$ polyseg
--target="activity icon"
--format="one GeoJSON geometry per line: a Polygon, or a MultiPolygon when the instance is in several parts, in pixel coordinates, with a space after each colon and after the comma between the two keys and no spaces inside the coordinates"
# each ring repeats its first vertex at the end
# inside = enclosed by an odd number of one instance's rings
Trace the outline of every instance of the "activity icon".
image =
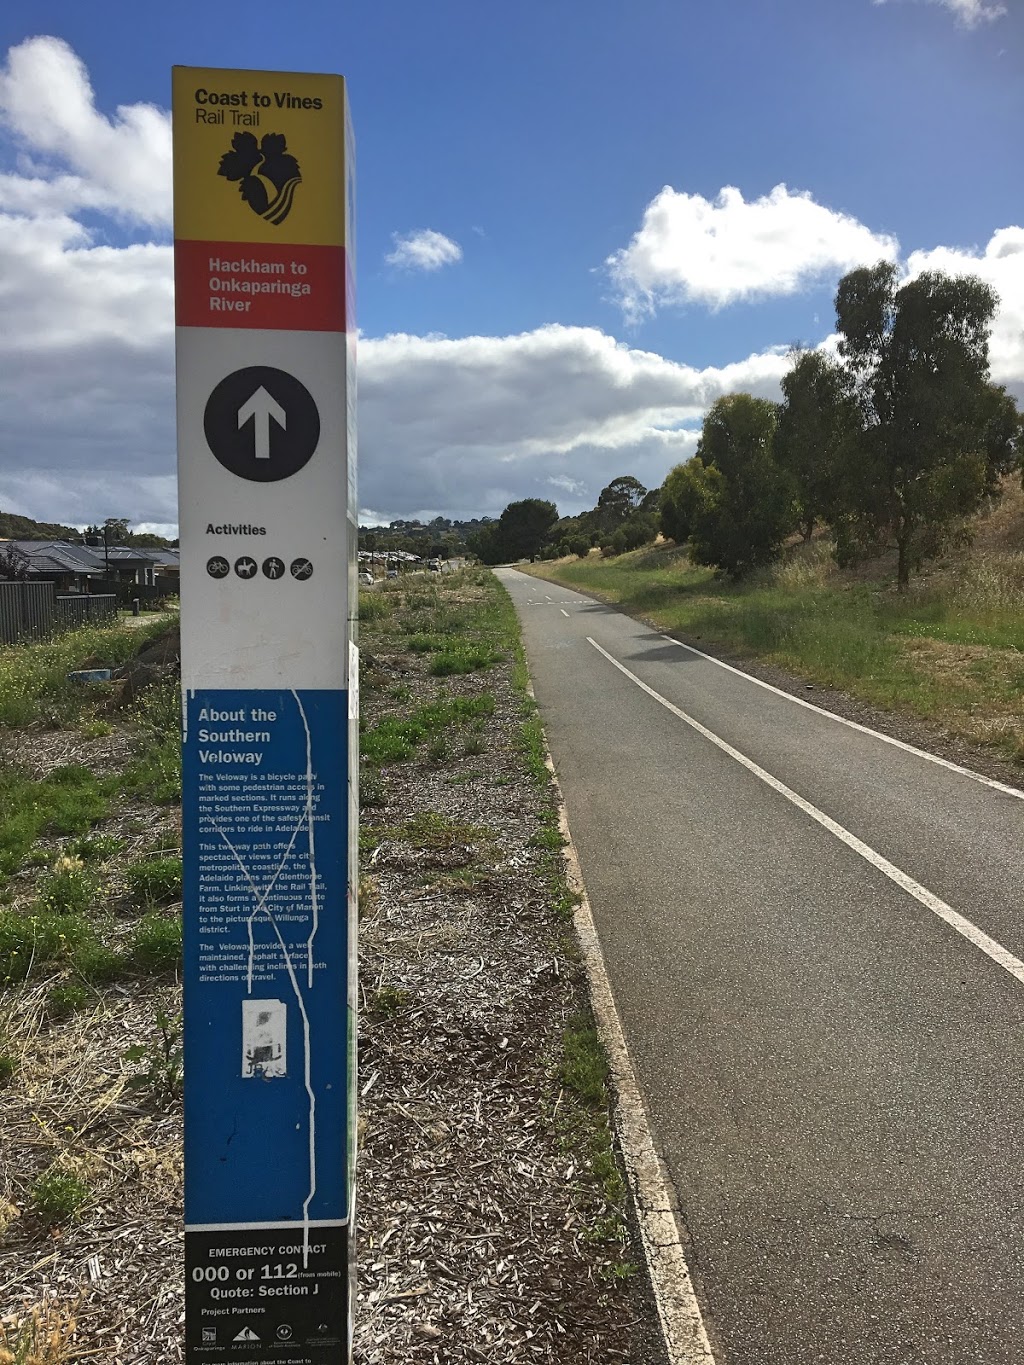
{"type": "Polygon", "coordinates": [[[250,556],[243,556],[236,560],[234,566],[236,574],[243,579],[250,579],[255,576],[258,568],[256,560],[250,556]]]}
{"type": "Polygon", "coordinates": [[[313,567],[311,561],[307,558],[301,557],[293,560],[290,566],[290,572],[293,577],[299,580],[306,580],[312,577],[313,571],[313,567]]]}
{"type": "Polygon", "coordinates": [[[218,579],[226,577],[230,571],[230,566],[228,560],[222,556],[213,556],[207,562],[206,568],[209,575],[214,578],[218,579]]]}
{"type": "Polygon", "coordinates": [[[286,137],[279,133],[267,133],[258,141],[253,133],[240,132],[233,135],[231,149],[221,157],[218,175],[238,184],[240,196],[253,212],[274,226],[280,225],[291,211],[296,190],[302,179],[298,160],[287,151],[286,137]]]}
{"type": "Polygon", "coordinates": [[[276,580],[282,577],[285,571],[285,565],[283,560],[275,556],[271,556],[264,560],[262,566],[262,571],[265,576],[272,580],[276,580]]]}
{"type": "Polygon", "coordinates": [[[211,453],[226,470],[245,479],[258,482],[275,482],[294,475],[307,464],[315,452],[320,438],[320,416],[314,399],[302,383],[291,374],[271,366],[250,366],[229,374],[214,387],[204,410],[204,431],[211,453]]]}

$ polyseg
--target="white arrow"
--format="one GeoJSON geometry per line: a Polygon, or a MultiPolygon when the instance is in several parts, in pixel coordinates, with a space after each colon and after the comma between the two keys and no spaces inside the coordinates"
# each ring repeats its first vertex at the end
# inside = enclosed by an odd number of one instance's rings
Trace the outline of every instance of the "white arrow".
{"type": "Polygon", "coordinates": [[[270,459],[270,421],[272,417],[282,430],[286,430],[286,413],[268,392],[261,385],[240,409],[238,415],[238,426],[240,430],[250,419],[254,419],[254,433],[255,455],[256,459],[270,459]]]}

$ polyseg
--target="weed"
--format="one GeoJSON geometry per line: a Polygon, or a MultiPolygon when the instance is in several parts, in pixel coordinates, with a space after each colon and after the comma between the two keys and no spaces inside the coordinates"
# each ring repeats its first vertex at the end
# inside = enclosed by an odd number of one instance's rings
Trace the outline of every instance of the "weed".
{"type": "Polygon", "coordinates": [[[441,700],[421,707],[406,717],[385,717],[363,735],[361,746],[362,755],[365,760],[378,766],[410,760],[419,745],[451,726],[465,724],[478,717],[493,714],[494,698],[488,692],[475,697],[459,697],[441,700]]]}
{"type": "Polygon", "coordinates": [[[363,875],[359,877],[358,894],[358,914],[360,918],[372,916],[377,908],[379,900],[379,886],[376,878],[369,876],[363,875]]]}
{"type": "Polygon", "coordinates": [[[183,1088],[183,1047],[182,1016],[171,1017],[159,1006],[155,1012],[156,1035],[147,1042],[133,1045],[123,1053],[123,1060],[130,1063],[144,1062],[146,1067],[129,1078],[126,1084],[132,1089],[149,1091],[152,1096],[162,1103],[171,1103],[181,1096],[183,1088]]]}
{"type": "Polygon", "coordinates": [[[476,756],[482,754],[485,750],[485,744],[482,732],[475,727],[467,736],[463,746],[463,752],[464,756],[476,756]]]}
{"type": "Polygon", "coordinates": [[[82,985],[73,982],[54,986],[47,995],[47,1012],[54,1019],[66,1018],[84,1009],[90,998],[90,992],[82,985]]]}
{"type": "Polygon", "coordinates": [[[83,736],[87,738],[97,738],[104,737],[112,733],[114,728],[110,722],[97,718],[84,721],[79,727],[83,736]]]}
{"type": "Polygon", "coordinates": [[[50,1222],[67,1221],[80,1211],[89,1200],[91,1192],[88,1186],[73,1173],[54,1165],[42,1174],[31,1187],[30,1196],[34,1207],[41,1216],[50,1222]]]}
{"type": "Polygon", "coordinates": [[[89,925],[78,915],[25,915],[13,910],[0,911],[0,983],[10,983],[27,979],[36,968],[58,957],[90,935],[89,925]]]}
{"type": "Polygon", "coordinates": [[[439,735],[432,740],[428,748],[428,759],[432,764],[441,765],[449,761],[451,754],[449,742],[445,736],[439,735]]]}
{"type": "Polygon", "coordinates": [[[383,619],[392,614],[393,606],[388,596],[378,592],[360,592],[358,608],[360,622],[369,622],[383,619]]]}
{"type": "Polygon", "coordinates": [[[182,861],[180,857],[158,857],[129,866],[124,875],[130,892],[137,902],[150,905],[164,904],[180,900],[182,895],[182,861]]]}
{"type": "Polygon", "coordinates": [[[107,984],[124,976],[127,964],[122,955],[95,939],[85,939],[71,950],[69,957],[70,963],[74,970],[83,981],[95,986],[107,984]]]}
{"type": "Polygon", "coordinates": [[[69,841],[65,851],[71,856],[76,857],[85,863],[100,863],[108,861],[124,849],[124,841],[116,836],[106,835],[89,835],[69,841]]]}
{"type": "Polygon", "coordinates": [[[366,997],[366,1009],[368,1013],[382,1015],[386,1017],[394,1017],[408,1009],[414,1001],[413,995],[403,988],[386,985],[382,985],[375,988],[371,988],[366,997]]]}
{"type": "Polygon", "coordinates": [[[564,1056],[559,1071],[560,1080],[565,1087],[571,1090],[588,1106],[599,1107],[607,1103],[606,1085],[608,1074],[608,1062],[595,1027],[587,1015],[579,1014],[571,1019],[565,1031],[563,1041],[564,1056]]]}
{"type": "Polygon", "coordinates": [[[18,1067],[18,1062],[15,1056],[7,1052],[0,1051],[0,1089],[10,1083],[17,1071],[18,1067]]]}
{"type": "Polygon", "coordinates": [[[556,852],[564,847],[565,839],[561,831],[555,824],[545,823],[542,828],[534,833],[529,840],[530,846],[556,852]]]}
{"type": "Polygon", "coordinates": [[[437,812],[420,812],[413,816],[402,826],[395,831],[396,836],[403,839],[416,849],[447,850],[459,846],[487,841],[492,837],[486,827],[452,821],[437,812]]]}
{"type": "Polygon", "coordinates": [[[429,671],[433,676],[449,676],[460,675],[488,668],[503,657],[501,653],[485,645],[466,645],[456,648],[447,648],[435,655],[430,664],[429,671]]]}
{"type": "Polygon", "coordinates": [[[365,769],[360,773],[359,790],[360,808],[371,808],[385,806],[387,797],[386,787],[383,779],[379,771],[374,769],[365,769]]]}
{"type": "Polygon", "coordinates": [[[55,768],[36,788],[37,799],[45,803],[44,823],[43,828],[59,834],[83,834],[109,813],[109,802],[94,774],[83,765],[71,764],[55,768]]]}
{"type": "Polygon", "coordinates": [[[131,957],[135,964],[144,971],[155,974],[176,969],[180,965],[182,950],[182,924],[180,916],[170,919],[154,911],[144,916],[135,926],[131,943],[131,957]]]}
{"type": "Polygon", "coordinates": [[[56,914],[82,914],[92,906],[98,889],[97,879],[77,858],[64,855],[57,860],[52,871],[40,884],[38,902],[40,909],[56,914]]]}
{"type": "Polygon", "coordinates": [[[403,704],[411,700],[412,690],[408,684],[404,683],[397,683],[390,688],[388,694],[390,699],[399,703],[403,704]]]}
{"type": "Polygon", "coordinates": [[[546,763],[546,746],[542,724],[538,715],[533,714],[519,726],[518,746],[523,756],[527,771],[536,785],[543,788],[550,788],[551,775],[546,763]]]}

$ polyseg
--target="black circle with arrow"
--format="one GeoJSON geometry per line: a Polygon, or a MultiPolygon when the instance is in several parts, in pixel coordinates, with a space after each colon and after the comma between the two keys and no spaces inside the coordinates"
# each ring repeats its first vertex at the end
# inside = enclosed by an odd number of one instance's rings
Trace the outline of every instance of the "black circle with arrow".
{"type": "Polygon", "coordinates": [[[220,464],[232,473],[249,481],[274,482],[290,477],[303,468],[313,456],[320,438],[320,416],[314,399],[302,383],[291,374],[271,366],[249,366],[225,376],[212,391],[204,410],[204,431],[209,448],[220,464]]]}

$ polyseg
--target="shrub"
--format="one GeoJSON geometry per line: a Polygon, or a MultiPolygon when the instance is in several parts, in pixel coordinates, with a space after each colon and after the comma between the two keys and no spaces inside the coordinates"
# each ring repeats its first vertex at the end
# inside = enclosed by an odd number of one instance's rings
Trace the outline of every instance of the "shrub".
{"type": "Polygon", "coordinates": [[[73,1174],[53,1166],[41,1175],[31,1187],[31,1200],[38,1212],[45,1218],[53,1222],[71,1219],[87,1202],[91,1194],[88,1186],[73,1174]]]}

